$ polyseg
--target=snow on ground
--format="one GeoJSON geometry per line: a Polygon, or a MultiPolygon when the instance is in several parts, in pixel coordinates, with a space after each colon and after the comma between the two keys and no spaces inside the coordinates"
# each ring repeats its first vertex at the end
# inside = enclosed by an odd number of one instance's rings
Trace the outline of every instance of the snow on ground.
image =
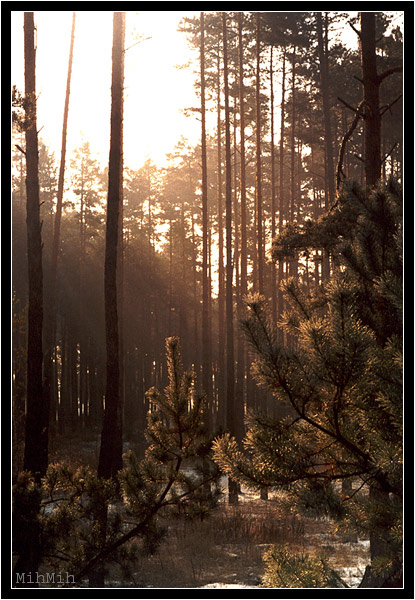
{"type": "Polygon", "coordinates": [[[257,586],[252,586],[240,584],[236,584],[216,583],[212,583],[194,589],[226,589],[232,588],[233,590],[234,588],[241,589],[258,589],[257,586]]]}

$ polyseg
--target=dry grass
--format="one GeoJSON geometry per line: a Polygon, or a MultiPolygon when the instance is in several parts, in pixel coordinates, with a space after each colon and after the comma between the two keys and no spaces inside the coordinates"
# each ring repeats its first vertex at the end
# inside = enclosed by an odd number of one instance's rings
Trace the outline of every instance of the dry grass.
{"type": "Polygon", "coordinates": [[[260,582],[264,568],[262,557],[264,551],[271,544],[290,543],[297,544],[303,529],[299,520],[294,518],[284,518],[274,502],[252,501],[236,506],[230,506],[222,503],[207,520],[202,521],[182,522],[176,521],[168,523],[168,533],[156,555],[143,558],[133,574],[133,585],[137,587],[154,587],[167,588],[182,587],[187,588],[198,587],[217,582],[256,585],[260,582]]]}
{"type": "Polygon", "coordinates": [[[187,522],[175,521],[168,523],[168,534],[155,555],[144,557],[136,567],[129,585],[140,588],[194,588],[216,583],[252,586],[259,585],[264,572],[263,553],[271,544],[288,544],[293,550],[309,553],[325,551],[330,563],[351,586],[358,586],[369,558],[368,543],[345,542],[343,537],[332,534],[330,521],[312,519],[286,514],[274,500],[264,501],[254,498],[235,506],[230,506],[223,502],[206,521],[187,522]]]}
{"type": "MultiPolygon", "coordinates": [[[[258,494],[247,493],[241,496],[241,503],[236,506],[229,506],[224,499],[208,519],[201,521],[171,521],[162,523],[168,531],[156,554],[144,557],[134,566],[132,577],[128,580],[119,572],[112,568],[107,583],[107,587],[168,588],[194,588],[216,583],[255,586],[259,584],[264,572],[263,554],[271,544],[288,544],[293,550],[308,553],[324,551],[334,569],[352,585],[357,586],[369,561],[368,543],[351,543],[343,537],[332,534],[330,521],[300,517],[292,512],[285,502],[278,502],[272,493],[268,501],[260,500],[258,494]]],[[[86,441],[80,436],[74,436],[51,452],[51,462],[69,459],[73,466],[88,464],[92,469],[96,468],[99,452],[97,436],[86,441]]]]}

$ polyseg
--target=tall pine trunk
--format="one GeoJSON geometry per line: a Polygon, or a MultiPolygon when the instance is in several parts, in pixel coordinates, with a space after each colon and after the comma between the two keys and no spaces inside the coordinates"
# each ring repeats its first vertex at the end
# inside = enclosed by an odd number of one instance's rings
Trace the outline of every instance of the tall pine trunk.
{"type": "MultiPolygon", "coordinates": [[[[240,212],[238,227],[240,227],[240,274],[238,308],[238,321],[243,317],[243,302],[247,292],[247,233],[246,210],[246,177],[245,134],[245,105],[244,82],[244,60],[243,35],[243,13],[238,12],[238,66],[240,133],[240,212]]],[[[237,391],[238,413],[238,440],[242,439],[244,432],[244,414],[246,378],[246,349],[244,336],[240,333],[238,337],[238,354],[237,358],[238,372],[237,377],[238,387],[237,391]]]]}
{"type": "MultiPolygon", "coordinates": [[[[223,46],[224,75],[225,119],[225,172],[226,194],[226,312],[226,425],[229,432],[235,435],[235,382],[234,349],[233,310],[233,275],[232,252],[232,184],[231,161],[230,118],[228,73],[228,59],[226,14],[222,12],[223,46]]],[[[229,503],[234,504],[238,502],[238,485],[229,478],[229,503]]]]}
{"type": "Polygon", "coordinates": [[[201,85],[201,138],[202,160],[202,380],[204,392],[207,396],[208,406],[206,424],[209,431],[211,427],[211,344],[209,326],[209,304],[210,290],[208,274],[208,205],[207,166],[206,133],[205,83],[205,35],[204,14],[202,11],[200,16],[201,34],[200,61],[201,85]]]}
{"type": "MultiPolygon", "coordinates": [[[[297,53],[295,45],[292,52],[292,68],[291,91],[291,126],[290,159],[290,198],[289,221],[291,224],[295,224],[296,214],[296,186],[295,177],[296,171],[295,167],[296,149],[296,121],[297,117],[296,110],[296,85],[297,53]]],[[[290,260],[288,267],[290,277],[298,278],[298,260],[294,258],[290,260]]],[[[293,340],[291,336],[286,336],[291,344],[293,340]]]]}
{"type": "Polygon", "coordinates": [[[218,382],[218,408],[217,413],[216,428],[224,428],[226,420],[224,397],[225,397],[225,300],[224,251],[223,228],[222,166],[222,146],[221,133],[222,129],[221,112],[221,88],[220,65],[220,48],[218,48],[217,69],[217,191],[218,213],[218,369],[219,373],[218,382]]]}
{"type": "MultiPolygon", "coordinates": [[[[286,66],[286,48],[284,47],[283,52],[282,69],[281,114],[280,131],[279,154],[279,217],[278,230],[281,234],[284,225],[285,209],[284,182],[284,153],[285,131],[285,88],[286,66]]],[[[284,275],[284,261],[280,259],[278,265],[278,303],[277,301],[278,320],[281,316],[284,309],[284,297],[281,289],[281,285],[284,275]]],[[[278,338],[282,343],[284,336],[282,329],[278,329],[278,338]]]]}
{"type": "MultiPolygon", "coordinates": [[[[273,81],[274,77],[273,66],[273,48],[271,45],[270,56],[270,108],[271,160],[271,239],[273,240],[276,234],[276,193],[275,170],[275,157],[274,134],[274,88],[273,81]]],[[[276,277],[275,261],[271,261],[271,299],[272,315],[274,326],[276,325],[277,319],[277,300],[276,277]]]]}
{"type": "MultiPolygon", "coordinates": [[[[378,183],[381,177],[381,118],[379,104],[379,92],[380,80],[377,73],[376,54],[376,17],[375,13],[360,12],[360,19],[361,24],[360,39],[361,62],[365,109],[364,118],[364,158],[365,180],[367,187],[373,187],[378,183]]],[[[370,535],[370,547],[371,563],[388,553],[385,543],[375,532],[370,535]]],[[[369,566],[359,587],[379,587],[383,586],[382,578],[373,575],[369,566]]],[[[387,493],[379,489],[372,483],[369,494],[371,498],[380,499],[385,495],[387,498],[387,493]]],[[[401,587],[403,582],[399,581],[388,585],[388,587],[401,587]]]]}
{"type": "Polygon", "coordinates": [[[109,164],[107,214],[104,285],[105,307],[106,348],[107,352],[105,408],[98,469],[98,476],[108,478],[114,477],[122,466],[122,421],[120,355],[117,282],[117,270],[120,226],[119,221],[122,192],[123,98],[124,68],[124,46],[125,14],[119,12],[114,14],[113,21],[112,78],[111,134],[109,164]]]}
{"type": "Polygon", "coordinates": [[[378,182],[381,177],[381,119],[379,103],[379,89],[380,83],[377,72],[376,55],[376,13],[360,12],[361,27],[360,38],[361,62],[365,109],[364,114],[364,161],[365,179],[367,187],[372,187],[378,182]]]}
{"type": "Polygon", "coordinates": [[[27,245],[28,267],[28,327],[27,350],[27,395],[24,460],[24,469],[33,472],[38,480],[45,475],[48,463],[49,399],[44,392],[42,379],[43,359],[42,335],[43,321],[43,291],[42,248],[39,195],[37,113],[36,104],[35,65],[36,61],[34,15],[28,11],[24,16],[24,46],[26,114],[28,125],[26,129],[26,182],[27,204],[27,245]]]}
{"type": "Polygon", "coordinates": [[[257,229],[256,233],[257,241],[257,279],[256,286],[259,293],[263,295],[264,289],[264,256],[263,233],[262,182],[261,145],[261,111],[260,92],[261,88],[260,73],[261,58],[260,53],[260,13],[257,13],[256,18],[256,221],[257,229]]]}
{"type": "Polygon", "coordinates": [[[55,414],[56,408],[53,404],[52,399],[53,395],[52,393],[53,363],[55,351],[56,338],[57,300],[57,277],[60,241],[60,234],[62,211],[66,154],[67,131],[70,93],[72,70],[74,41],[75,37],[75,13],[73,11],[66,88],[62,129],[60,166],[59,168],[56,212],[54,222],[52,246],[50,274],[50,279],[47,302],[47,309],[45,321],[45,346],[44,369],[44,377],[45,395],[49,396],[50,408],[50,414],[55,414]]]}
{"type": "Polygon", "coordinates": [[[317,27],[318,49],[320,77],[320,87],[322,99],[324,120],[324,128],[325,150],[327,179],[328,197],[328,201],[329,207],[333,205],[335,198],[334,163],[330,108],[329,87],[328,59],[327,50],[327,43],[324,42],[323,35],[322,15],[319,11],[317,14],[317,27]]]}
{"type": "MultiPolygon", "coordinates": [[[[35,29],[33,12],[25,12],[24,17],[24,54],[25,70],[26,162],[27,222],[28,284],[28,317],[27,352],[27,393],[24,460],[23,468],[33,474],[38,484],[46,472],[48,461],[48,398],[44,393],[42,378],[43,357],[42,351],[43,302],[42,246],[41,236],[38,165],[38,140],[36,110],[35,63],[35,29]]],[[[26,513],[19,523],[15,522],[13,529],[14,543],[18,556],[13,572],[14,587],[38,587],[38,583],[29,583],[19,580],[19,574],[37,572],[41,558],[41,534],[38,516],[40,508],[40,500],[33,515],[26,513]],[[24,532],[20,529],[24,521],[24,532]]]]}
{"type": "Polygon", "coordinates": [[[239,60],[239,88],[240,132],[240,155],[241,159],[240,176],[240,207],[241,229],[241,266],[240,273],[241,279],[240,284],[241,296],[244,297],[247,292],[247,230],[246,197],[246,164],[245,141],[245,116],[244,71],[243,44],[242,34],[243,28],[243,13],[238,12],[238,38],[239,60]]]}

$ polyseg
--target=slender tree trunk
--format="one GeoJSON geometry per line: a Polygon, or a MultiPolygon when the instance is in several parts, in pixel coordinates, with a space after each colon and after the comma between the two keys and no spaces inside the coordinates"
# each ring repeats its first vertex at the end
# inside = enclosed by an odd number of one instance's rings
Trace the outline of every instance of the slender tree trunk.
{"type": "Polygon", "coordinates": [[[290,204],[289,219],[292,224],[295,219],[295,133],[296,111],[296,93],[295,95],[296,87],[296,49],[294,46],[292,57],[292,70],[291,93],[291,116],[292,120],[291,127],[291,142],[290,146],[291,148],[290,185],[290,204]]]}
{"type": "MultiPolygon", "coordinates": [[[[38,140],[36,110],[35,64],[35,29],[33,12],[24,12],[24,45],[26,117],[29,121],[26,130],[26,182],[27,204],[27,242],[28,264],[28,326],[27,349],[27,393],[24,462],[23,468],[32,472],[37,482],[45,475],[48,462],[48,424],[49,420],[48,399],[44,393],[42,378],[43,355],[42,349],[43,298],[42,252],[39,195],[38,160],[38,140]]],[[[24,537],[24,543],[20,543],[17,549],[19,556],[13,571],[14,587],[38,587],[38,583],[21,583],[17,576],[22,573],[37,572],[41,557],[39,518],[27,515],[26,529],[24,537]]],[[[19,532],[14,530],[14,535],[19,539],[19,532]]],[[[36,513],[40,510],[38,505],[36,513]]]]}
{"type": "Polygon", "coordinates": [[[223,222],[222,172],[222,152],[221,133],[222,129],[221,112],[221,88],[220,65],[220,50],[218,47],[217,82],[217,186],[218,208],[218,311],[218,368],[219,372],[218,385],[218,403],[217,426],[224,428],[226,420],[224,397],[225,399],[225,296],[224,255],[223,222]]]}
{"type": "Polygon", "coordinates": [[[24,469],[33,472],[38,479],[45,475],[48,461],[49,398],[44,393],[42,378],[43,358],[42,338],[43,316],[43,290],[42,249],[39,194],[38,155],[38,141],[36,109],[35,62],[35,50],[34,17],[32,11],[24,14],[25,95],[29,105],[26,109],[26,115],[31,120],[26,130],[26,183],[27,205],[27,243],[28,265],[28,327],[27,350],[27,392],[24,469]]]}
{"type": "Polygon", "coordinates": [[[209,328],[209,299],[210,293],[208,275],[208,200],[207,171],[206,128],[205,87],[205,35],[204,14],[202,11],[200,15],[201,35],[200,62],[201,84],[201,124],[202,128],[201,135],[202,159],[202,379],[204,391],[207,396],[208,402],[208,407],[206,424],[209,431],[211,428],[210,407],[211,399],[211,356],[209,328]]]}
{"type": "MultiPolygon", "coordinates": [[[[271,117],[270,121],[271,133],[271,240],[275,239],[276,231],[276,198],[275,165],[274,127],[274,88],[273,81],[274,77],[273,68],[273,48],[271,45],[270,64],[270,113],[271,117]]],[[[275,261],[272,261],[271,266],[271,295],[272,315],[274,326],[275,327],[277,320],[277,300],[276,277],[275,261]]]]}
{"type": "Polygon", "coordinates": [[[256,198],[257,230],[257,290],[262,295],[264,291],[264,277],[263,273],[264,267],[263,228],[262,199],[262,175],[261,152],[261,113],[260,92],[261,88],[260,71],[260,61],[261,57],[260,50],[260,13],[257,13],[256,18],[256,198]]]}
{"type": "Polygon", "coordinates": [[[113,19],[112,81],[111,134],[109,165],[107,220],[105,263],[105,313],[107,358],[105,408],[98,471],[99,477],[112,478],[122,466],[122,420],[118,308],[117,277],[117,258],[119,247],[119,218],[122,199],[122,147],[124,60],[124,43],[125,17],[124,13],[116,12],[113,19]]]}
{"type": "MultiPolygon", "coordinates": [[[[234,350],[233,311],[233,276],[232,253],[232,184],[231,161],[230,118],[228,72],[228,58],[226,13],[222,13],[223,39],[224,81],[225,111],[225,171],[226,193],[226,402],[226,423],[228,431],[235,435],[235,383],[234,350]]],[[[238,485],[229,478],[229,503],[234,504],[238,502],[238,485]]]]}
{"type": "Polygon", "coordinates": [[[57,304],[57,275],[60,241],[60,233],[64,184],[64,180],[66,157],[66,143],[72,69],[74,41],[75,37],[75,12],[72,13],[72,21],[71,34],[66,89],[62,129],[61,152],[58,183],[56,211],[54,223],[51,259],[49,292],[47,300],[47,308],[45,322],[45,345],[44,368],[44,379],[45,395],[49,395],[50,408],[55,412],[56,407],[52,401],[52,386],[53,359],[55,354],[56,334],[57,304]]]}
{"type": "MultiPolygon", "coordinates": [[[[117,264],[117,301],[119,348],[119,373],[120,381],[119,386],[120,392],[121,420],[121,424],[125,422],[124,418],[125,402],[125,353],[124,330],[124,269],[125,261],[124,256],[125,252],[124,229],[123,225],[124,217],[123,190],[123,172],[124,168],[123,153],[123,129],[121,125],[121,165],[120,167],[121,175],[119,209],[118,224],[118,241],[117,264]]],[[[122,432],[121,434],[121,453],[122,451],[122,432]]]]}
{"type": "MultiPolygon", "coordinates": [[[[286,66],[286,50],[285,46],[283,50],[282,69],[282,85],[280,134],[279,153],[279,221],[278,228],[280,234],[284,226],[285,209],[284,184],[284,152],[285,130],[285,88],[286,66]]],[[[284,275],[284,261],[279,259],[278,268],[278,319],[280,319],[284,309],[284,301],[283,294],[281,290],[281,285],[284,275]]],[[[284,334],[282,330],[278,329],[278,339],[282,342],[284,338],[284,334]]]]}
{"type": "MultiPolygon", "coordinates": [[[[234,95],[233,120],[233,142],[234,154],[233,169],[234,181],[233,185],[234,193],[234,234],[233,238],[234,246],[233,261],[235,276],[236,315],[238,323],[242,317],[243,310],[242,303],[240,279],[240,217],[238,189],[237,148],[237,99],[234,95]]],[[[238,441],[242,441],[244,434],[244,361],[243,356],[244,352],[243,335],[241,329],[237,327],[236,332],[236,371],[235,394],[235,436],[238,441]]]]}
{"type": "MultiPolygon", "coordinates": [[[[296,132],[296,122],[297,118],[296,109],[296,73],[297,59],[296,48],[294,46],[292,56],[292,70],[291,93],[291,116],[292,120],[291,127],[291,148],[290,152],[291,156],[290,175],[290,204],[289,219],[290,223],[294,223],[296,219],[296,193],[295,176],[296,172],[295,168],[296,148],[295,142],[296,132]]],[[[298,260],[294,257],[289,263],[289,275],[297,279],[298,275],[298,260]]],[[[291,343],[292,343],[292,336],[287,336],[291,343]]]]}
{"type": "MultiPolygon", "coordinates": [[[[367,188],[375,186],[381,178],[381,120],[379,104],[379,91],[380,81],[377,74],[376,53],[376,13],[360,12],[360,19],[361,25],[360,40],[361,60],[364,97],[364,158],[365,180],[367,188]]],[[[387,553],[384,541],[373,533],[370,537],[370,544],[371,562],[387,553]]],[[[372,587],[381,585],[379,578],[373,576],[370,571],[367,571],[360,587],[372,587]]],[[[371,486],[370,491],[370,496],[376,499],[381,498],[384,493],[371,486]]]]}
{"type": "Polygon", "coordinates": [[[365,111],[364,112],[364,165],[366,186],[371,187],[375,185],[381,177],[381,120],[379,102],[379,89],[380,83],[377,72],[376,55],[376,14],[372,12],[360,12],[360,18],[361,24],[360,41],[361,61],[365,111]]]}
{"type": "Polygon", "coordinates": [[[245,143],[245,115],[244,80],[244,68],[243,45],[242,33],[243,29],[243,13],[238,12],[238,35],[239,57],[239,93],[240,115],[240,154],[241,158],[240,179],[240,190],[241,236],[241,267],[240,272],[241,280],[240,285],[242,298],[246,295],[247,291],[247,226],[246,203],[246,166],[245,143]]]}
{"type": "MultiPolygon", "coordinates": [[[[239,288],[240,298],[240,308],[239,317],[242,318],[243,302],[247,292],[247,224],[246,191],[246,164],[245,141],[245,104],[244,81],[244,60],[243,33],[243,12],[238,12],[238,53],[239,67],[238,71],[239,83],[239,101],[240,123],[240,159],[241,163],[240,168],[240,284],[239,288]]],[[[245,400],[246,384],[247,379],[245,371],[248,367],[246,359],[246,349],[244,337],[241,335],[239,339],[238,354],[238,362],[240,385],[242,393],[239,400],[241,404],[240,408],[241,414],[241,436],[243,433],[243,420],[245,400]]]]}
{"type": "Polygon", "coordinates": [[[194,343],[194,365],[199,365],[199,349],[198,318],[199,314],[198,307],[197,272],[197,249],[195,227],[195,221],[193,211],[192,212],[191,218],[192,222],[192,247],[193,279],[193,298],[194,316],[193,323],[194,327],[193,331],[194,343]]]}
{"type": "Polygon", "coordinates": [[[333,146],[331,122],[329,90],[328,57],[326,49],[328,43],[324,44],[323,36],[322,13],[318,12],[316,15],[317,19],[317,27],[318,49],[320,77],[320,86],[323,106],[324,124],[324,130],[326,165],[328,194],[328,207],[333,205],[335,198],[334,160],[333,153],[333,146]]]}
{"type": "MultiPolygon", "coordinates": [[[[259,294],[264,294],[264,261],[265,263],[264,250],[263,217],[262,194],[262,168],[261,145],[261,98],[260,94],[261,88],[261,73],[260,69],[261,63],[260,22],[260,13],[256,13],[256,198],[257,232],[257,273],[258,277],[257,284],[257,290],[259,294]]],[[[266,396],[261,394],[261,398],[262,410],[266,410],[266,396]]],[[[265,500],[268,496],[266,488],[261,488],[261,498],[265,500]]]]}

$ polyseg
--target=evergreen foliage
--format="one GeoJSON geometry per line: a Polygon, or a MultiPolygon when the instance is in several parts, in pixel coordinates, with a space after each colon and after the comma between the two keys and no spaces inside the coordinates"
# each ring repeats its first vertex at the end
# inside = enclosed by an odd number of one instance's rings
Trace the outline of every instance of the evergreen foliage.
{"type": "Polygon", "coordinates": [[[329,566],[325,555],[292,554],[286,546],[274,546],[264,554],[264,559],[266,566],[266,570],[262,582],[262,587],[269,588],[335,588],[348,587],[329,566]]]}
{"type": "Polygon", "coordinates": [[[330,251],[334,267],[331,280],[308,294],[292,279],[284,284],[286,297],[291,307],[279,325],[296,340],[291,350],[279,344],[263,299],[257,296],[248,299],[249,316],[242,324],[256,355],[253,369],[257,382],[272,391],[276,402],[289,407],[289,417],[276,421],[259,414],[250,414],[243,453],[228,435],[214,442],[214,457],[221,469],[236,480],[257,487],[262,485],[289,490],[299,511],[313,516],[327,515],[336,521],[338,528],[377,537],[382,541],[383,553],[372,563],[372,571],[385,581],[393,574],[392,581],[401,581],[402,552],[402,278],[402,194],[398,185],[392,181],[368,193],[354,183],[345,184],[334,210],[316,222],[286,230],[274,243],[274,257],[278,259],[323,246],[330,251]],[[349,492],[343,482],[352,485],[349,492]]]}
{"type": "Polygon", "coordinates": [[[193,374],[183,373],[178,338],[171,338],[166,341],[169,382],[164,394],[153,388],[148,393],[152,406],[148,419],[146,434],[149,444],[144,457],[141,461],[131,452],[124,455],[124,467],[116,481],[100,478],[86,466],[76,469],[64,464],[50,465],[40,487],[27,472],[21,473],[13,489],[14,550],[20,557],[24,555],[28,537],[36,533],[37,549],[42,563],[73,574],[75,584],[79,585],[98,567],[119,564],[126,575],[142,554],[154,553],[167,530],[161,523],[160,516],[195,518],[205,518],[218,499],[220,492],[218,486],[211,486],[218,480],[218,471],[214,464],[206,460],[210,447],[204,431],[204,398],[195,394],[193,374]],[[105,538],[101,534],[100,523],[96,516],[104,511],[107,516],[105,538]]]}

